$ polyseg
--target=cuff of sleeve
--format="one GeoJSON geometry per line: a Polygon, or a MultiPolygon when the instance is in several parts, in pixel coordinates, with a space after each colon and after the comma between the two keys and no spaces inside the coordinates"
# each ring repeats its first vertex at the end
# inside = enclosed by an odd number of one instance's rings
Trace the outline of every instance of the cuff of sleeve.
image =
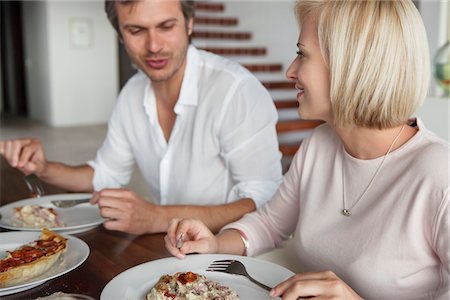
{"type": "Polygon", "coordinates": [[[244,250],[242,254],[242,256],[247,256],[247,255],[249,248],[249,242],[245,233],[242,231],[238,229],[233,229],[236,230],[238,232],[242,241],[244,246],[244,250]]]}
{"type": "Polygon", "coordinates": [[[87,166],[88,165],[93,168],[94,172],[92,183],[94,190],[98,191],[105,188],[119,188],[123,185],[119,180],[115,180],[110,174],[113,172],[108,172],[103,169],[97,160],[91,160],[87,162],[87,166]]]}

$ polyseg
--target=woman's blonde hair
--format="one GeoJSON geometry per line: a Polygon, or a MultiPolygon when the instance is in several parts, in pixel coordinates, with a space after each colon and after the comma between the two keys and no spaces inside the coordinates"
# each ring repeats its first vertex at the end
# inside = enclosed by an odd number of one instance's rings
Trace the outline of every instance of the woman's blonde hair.
{"type": "Polygon", "coordinates": [[[389,0],[385,1],[369,0],[348,0],[344,1],[322,0],[298,0],[295,8],[300,25],[308,14],[312,14],[318,18],[318,38],[323,56],[330,70],[331,82],[330,94],[335,125],[340,127],[355,126],[383,129],[401,125],[415,112],[425,99],[428,89],[430,72],[429,55],[426,33],[420,14],[411,0],[389,0]]]}

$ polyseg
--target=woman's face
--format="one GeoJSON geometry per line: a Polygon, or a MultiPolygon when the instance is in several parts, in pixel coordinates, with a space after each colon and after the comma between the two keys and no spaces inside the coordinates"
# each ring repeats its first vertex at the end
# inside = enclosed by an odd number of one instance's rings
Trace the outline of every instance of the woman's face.
{"type": "Polygon", "coordinates": [[[298,49],[297,56],[288,69],[286,74],[287,78],[295,82],[296,89],[298,90],[297,99],[299,103],[298,114],[304,119],[317,119],[332,122],[332,116],[330,96],[330,77],[329,70],[321,53],[317,33],[317,19],[314,15],[310,15],[305,18],[301,27],[301,31],[297,45],[298,49]]]}

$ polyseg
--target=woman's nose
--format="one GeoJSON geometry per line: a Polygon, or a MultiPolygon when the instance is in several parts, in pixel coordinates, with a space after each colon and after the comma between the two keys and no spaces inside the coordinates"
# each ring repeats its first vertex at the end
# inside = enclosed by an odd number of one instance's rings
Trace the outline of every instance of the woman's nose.
{"type": "Polygon", "coordinates": [[[293,61],[288,68],[286,72],[286,78],[290,80],[294,81],[297,79],[298,75],[298,60],[297,58],[293,60],[293,61]]]}

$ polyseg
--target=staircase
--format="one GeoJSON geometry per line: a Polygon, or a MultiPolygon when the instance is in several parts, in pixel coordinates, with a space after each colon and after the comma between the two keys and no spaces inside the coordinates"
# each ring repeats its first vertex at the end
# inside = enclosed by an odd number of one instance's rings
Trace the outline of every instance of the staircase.
{"type": "MultiPolygon", "coordinates": [[[[279,114],[279,120],[277,126],[278,137],[282,154],[283,172],[285,172],[290,164],[292,157],[297,151],[302,139],[309,135],[312,129],[323,122],[320,121],[301,120],[297,114],[298,103],[296,99],[296,91],[292,82],[286,80],[283,70],[288,67],[277,61],[271,61],[267,44],[256,45],[253,41],[253,33],[240,26],[240,19],[236,16],[229,16],[226,9],[227,5],[232,5],[232,3],[209,1],[196,2],[196,16],[194,22],[194,29],[192,37],[192,42],[196,47],[227,57],[240,63],[255,75],[269,91],[274,101],[279,114]]],[[[253,5],[262,5],[255,1],[253,5]]],[[[240,5],[235,2],[233,5],[240,5]]]]}

